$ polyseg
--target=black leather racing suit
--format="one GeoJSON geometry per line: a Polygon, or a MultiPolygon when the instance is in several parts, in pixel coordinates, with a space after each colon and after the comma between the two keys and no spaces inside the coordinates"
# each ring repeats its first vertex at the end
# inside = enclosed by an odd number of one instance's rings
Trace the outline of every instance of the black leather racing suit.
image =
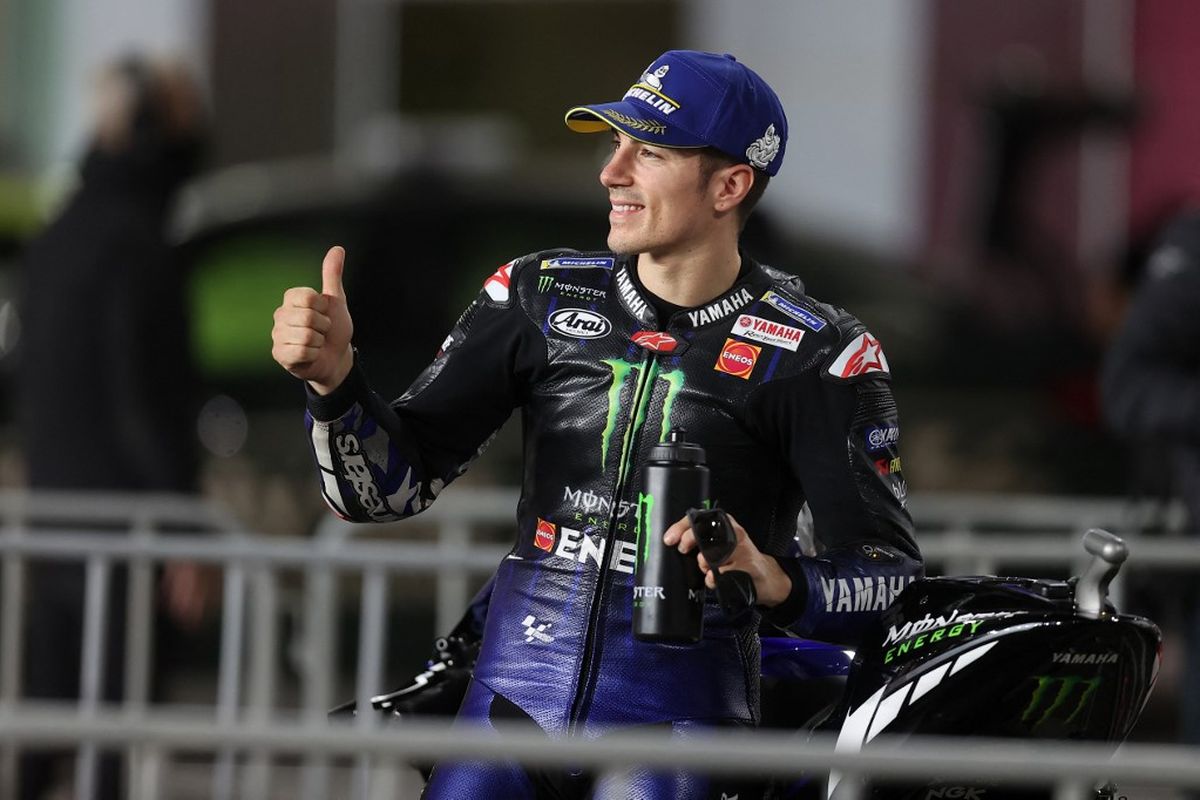
{"type": "Polygon", "coordinates": [[[690,647],[643,643],[631,637],[632,576],[637,548],[636,513],[645,459],[670,428],[681,427],[706,450],[714,502],[736,516],[762,552],[778,557],[798,589],[771,616],[804,635],[847,642],[922,570],[904,500],[906,490],[898,453],[899,430],[886,359],[878,343],[854,317],[805,297],[798,279],[747,260],[734,287],[703,307],[677,312],[660,328],[652,306],[629,275],[634,259],[561,250],[528,255],[499,268],[457,323],[432,364],[402,397],[389,405],[371,392],[358,369],[332,395],[309,398],[309,428],[326,500],[340,515],[359,521],[390,520],[419,513],[472,461],[515,408],[522,413],[525,466],[514,544],[497,573],[474,680],[530,716],[546,731],[596,735],[616,726],[679,720],[758,721],[758,619],[732,624],[710,602],[702,641],[690,647]],[[816,557],[789,557],[798,511],[808,500],[820,549],[816,557]]]}

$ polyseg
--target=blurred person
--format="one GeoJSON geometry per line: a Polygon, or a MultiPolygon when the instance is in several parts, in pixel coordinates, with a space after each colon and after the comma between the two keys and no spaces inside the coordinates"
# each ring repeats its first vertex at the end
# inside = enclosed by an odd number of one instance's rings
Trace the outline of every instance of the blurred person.
{"type": "MultiPolygon", "coordinates": [[[[204,122],[198,86],[180,64],[128,56],[104,70],[97,85],[94,126],[80,169],[80,185],[56,219],[31,243],[23,263],[22,332],[18,411],[30,489],[108,492],[196,492],[195,380],[188,338],[185,271],[167,242],[165,229],[176,190],[197,170],[202,150],[204,122]]],[[[79,697],[85,567],[77,562],[34,561],[30,564],[24,685],[29,698],[67,699],[79,697]]],[[[178,562],[163,569],[160,597],[175,620],[194,626],[204,609],[206,585],[197,566],[178,562]]],[[[114,577],[105,650],[103,700],[119,700],[124,680],[124,578],[122,569],[114,577]]],[[[21,800],[41,798],[53,782],[57,756],[39,752],[21,758],[21,800]]],[[[99,798],[117,798],[120,784],[117,759],[106,755],[99,765],[99,798]]]]}
{"type": "MultiPolygon", "coordinates": [[[[446,338],[433,363],[399,399],[388,405],[372,390],[351,344],[353,325],[342,284],[346,252],[334,246],[322,265],[322,289],[289,288],[275,314],[273,355],[307,386],[308,427],[326,501],[340,515],[358,521],[392,520],[419,513],[470,464],[514,409],[522,412],[525,463],[516,542],[496,574],[477,665],[458,719],[487,727],[493,719],[524,725],[552,736],[595,737],[636,726],[663,726],[682,738],[715,726],[753,726],[759,721],[759,615],[808,636],[851,642],[920,570],[898,450],[899,426],[886,358],[878,341],[850,314],[807,297],[798,278],[759,264],[738,247],[743,223],[784,159],[788,125],[778,97],[758,75],[728,55],[673,50],[656,59],[619,102],[573,107],[565,117],[569,129],[611,135],[611,152],[599,176],[611,203],[607,252],[545,251],[514,259],[495,272],[446,338]],[[753,588],[750,613],[728,617],[709,599],[703,640],[692,646],[653,644],[632,637],[633,577],[644,466],[655,445],[680,426],[706,450],[714,499],[735,518],[736,547],[724,570],[745,572],[753,588]],[[821,552],[811,558],[794,554],[796,514],[807,499],[821,552]]],[[[612,777],[448,761],[433,770],[426,798],[603,797],[612,777]]],[[[630,795],[647,798],[752,797],[756,789],[743,781],[634,770],[628,777],[630,795]]],[[[666,530],[663,541],[688,553],[697,547],[686,517],[666,530]]],[[[717,582],[701,554],[695,562],[710,590],[717,582]]]]}
{"type": "MultiPolygon", "coordinates": [[[[1181,499],[1186,509],[1188,534],[1200,534],[1200,207],[1192,207],[1175,214],[1164,227],[1143,268],[1141,280],[1130,301],[1126,317],[1104,360],[1101,389],[1104,414],[1111,428],[1136,445],[1143,474],[1136,477],[1140,485],[1150,485],[1155,496],[1181,499]]],[[[1200,599],[1193,580],[1188,580],[1184,603],[1186,652],[1182,673],[1181,738],[1185,743],[1200,744],[1200,599]]]]}

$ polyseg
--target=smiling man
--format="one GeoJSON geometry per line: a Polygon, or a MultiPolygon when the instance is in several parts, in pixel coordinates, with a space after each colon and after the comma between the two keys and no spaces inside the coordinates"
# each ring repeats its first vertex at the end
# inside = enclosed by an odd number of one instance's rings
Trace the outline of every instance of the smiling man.
{"type": "MultiPolygon", "coordinates": [[[[608,252],[546,251],[513,259],[491,274],[428,368],[403,396],[389,405],[373,393],[353,357],[351,320],[341,282],[345,253],[335,246],[324,259],[322,290],[290,288],[275,316],[274,357],[308,386],[308,426],[326,500],[336,512],[355,521],[391,520],[419,513],[464,469],[514,410],[521,410],[526,460],[514,545],[495,575],[477,668],[458,717],[483,726],[496,719],[520,720],[551,735],[592,738],[635,726],[664,725],[681,735],[707,727],[758,723],[758,615],[805,635],[851,642],[922,568],[904,501],[897,414],[883,348],[857,319],[806,296],[799,279],[757,263],[737,246],[744,220],[783,161],[788,127],[779,99],[761,77],[728,55],[672,50],[654,61],[618,102],[572,108],[565,119],[572,130],[612,135],[612,152],[599,177],[610,198],[608,252]],[[730,620],[710,597],[702,641],[685,647],[634,640],[631,625],[642,471],[652,447],[680,426],[707,451],[713,496],[736,520],[737,545],[726,568],[750,574],[758,611],[730,620]],[[820,551],[801,556],[794,542],[797,515],[807,501],[820,551]]],[[[613,778],[449,762],[434,770],[426,798],[606,797],[613,778]]],[[[753,787],[697,775],[636,771],[619,779],[636,798],[752,797],[753,787]]],[[[666,531],[665,541],[689,553],[697,545],[685,518],[666,531]]],[[[701,555],[696,562],[711,587],[714,579],[701,555]]]]}

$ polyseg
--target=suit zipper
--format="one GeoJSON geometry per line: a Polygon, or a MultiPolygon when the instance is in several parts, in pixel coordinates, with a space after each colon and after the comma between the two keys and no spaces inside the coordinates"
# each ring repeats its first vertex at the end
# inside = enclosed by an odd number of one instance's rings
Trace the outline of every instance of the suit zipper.
{"type": "Polygon", "coordinates": [[[630,462],[644,424],[648,399],[652,394],[657,371],[657,353],[643,351],[648,357],[643,360],[639,374],[621,448],[617,483],[613,490],[604,555],[601,559],[596,588],[592,598],[577,689],[570,715],[568,729],[570,734],[575,735],[590,707],[598,661],[596,653],[598,636],[602,626],[605,604],[609,591],[609,566],[612,559],[612,548],[616,546],[617,526],[619,515],[620,499],[625,493],[629,479],[630,462]]]}

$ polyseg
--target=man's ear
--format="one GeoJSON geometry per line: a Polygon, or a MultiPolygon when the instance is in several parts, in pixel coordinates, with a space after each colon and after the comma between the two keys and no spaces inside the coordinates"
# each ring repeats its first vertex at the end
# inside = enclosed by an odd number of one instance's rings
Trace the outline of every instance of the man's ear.
{"type": "Polygon", "coordinates": [[[718,212],[727,212],[733,209],[744,199],[751,189],[755,178],[753,169],[749,165],[743,164],[734,164],[715,171],[710,182],[710,189],[713,193],[714,210],[718,212]]]}

